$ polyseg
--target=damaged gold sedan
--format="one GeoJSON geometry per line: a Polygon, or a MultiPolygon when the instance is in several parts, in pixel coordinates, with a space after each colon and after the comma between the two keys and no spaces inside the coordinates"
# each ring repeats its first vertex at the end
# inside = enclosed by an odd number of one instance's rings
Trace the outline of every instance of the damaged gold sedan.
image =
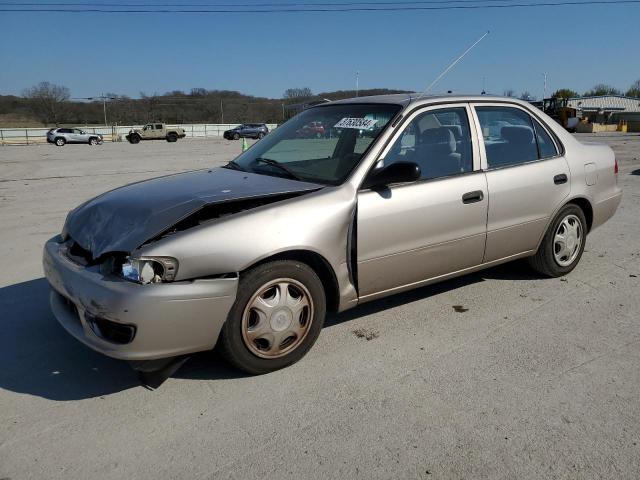
{"type": "Polygon", "coordinates": [[[109,356],[132,361],[145,361],[185,355],[218,347],[226,359],[244,371],[258,375],[284,367],[302,358],[318,338],[327,311],[342,311],[367,301],[523,257],[530,257],[532,266],[546,276],[568,274],[580,260],[588,232],[612,216],[620,201],[615,158],[609,147],[581,145],[558,125],[523,101],[489,97],[420,97],[393,95],[324,103],[300,113],[224,167],[172,175],[132,184],[95,197],[69,213],[62,233],[45,244],[43,265],[52,288],[51,305],[55,316],[72,335],[90,347],[109,356]],[[312,124],[320,135],[299,134],[312,124]]]}

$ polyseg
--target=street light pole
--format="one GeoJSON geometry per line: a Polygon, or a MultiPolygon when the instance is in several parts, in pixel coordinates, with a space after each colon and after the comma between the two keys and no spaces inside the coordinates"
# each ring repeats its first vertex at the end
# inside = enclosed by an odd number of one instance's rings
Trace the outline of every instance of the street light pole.
{"type": "Polygon", "coordinates": [[[105,126],[107,126],[107,122],[106,107],[106,98],[103,93],[101,96],[103,100],[103,104],[104,122],[105,126]]]}
{"type": "Polygon", "coordinates": [[[117,97],[112,97],[106,96],[103,94],[99,95],[101,96],[91,97],[81,97],[78,99],[83,99],[87,100],[92,101],[100,99],[103,101],[103,106],[104,122],[105,126],[109,126],[107,124],[106,102],[107,99],[111,100],[115,100],[116,98],[117,97]]]}

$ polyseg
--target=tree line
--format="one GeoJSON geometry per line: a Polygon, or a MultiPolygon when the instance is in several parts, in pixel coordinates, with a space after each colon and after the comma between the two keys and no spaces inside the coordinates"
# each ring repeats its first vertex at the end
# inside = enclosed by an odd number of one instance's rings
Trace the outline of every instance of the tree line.
{"type": "MultiPolygon", "coordinates": [[[[191,123],[281,123],[296,112],[287,106],[328,99],[334,100],[356,96],[356,91],[325,92],[314,94],[308,87],[287,89],[279,99],[275,99],[246,95],[237,91],[219,90],[210,90],[203,88],[192,88],[189,92],[173,91],[162,94],[148,94],[142,91],[137,99],[113,93],[104,93],[97,97],[82,99],[73,98],[67,87],[47,82],[43,82],[24,90],[23,96],[0,96],[0,118],[11,113],[21,118],[33,118],[44,126],[75,125],[97,125],[106,123],[110,125],[143,124],[149,122],[163,122],[172,124],[191,123]]],[[[401,90],[382,89],[360,90],[360,96],[405,92],[401,90]]]]}
{"type": "MultiPolygon", "coordinates": [[[[640,98],[640,79],[638,79],[630,86],[628,90],[623,91],[611,85],[601,83],[586,91],[581,96],[577,91],[567,88],[562,88],[555,91],[551,96],[553,98],[565,98],[563,99],[578,97],[582,96],[586,97],[593,96],[616,95],[625,95],[631,97],[636,97],[640,98]]],[[[536,97],[532,96],[528,91],[524,91],[518,98],[529,101],[535,101],[536,97]]],[[[506,89],[503,93],[504,96],[511,97],[516,97],[517,95],[514,89],[506,89]]]]}
{"type": "MultiPolygon", "coordinates": [[[[24,90],[22,96],[0,96],[0,119],[11,114],[19,118],[30,118],[44,126],[75,125],[96,125],[106,123],[112,125],[144,124],[148,122],[185,123],[281,123],[299,110],[290,106],[325,100],[333,100],[361,96],[395,93],[410,93],[405,90],[390,89],[344,90],[314,94],[308,87],[290,88],[283,92],[282,98],[275,99],[248,95],[236,91],[193,88],[188,92],[176,90],[159,95],[142,92],[137,99],[113,93],[106,93],[97,97],[81,99],[73,98],[67,87],[47,82],[43,82],[24,90]]],[[[608,84],[597,84],[582,96],[621,95],[622,91],[608,84]]],[[[551,97],[559,98],[579,97],[578,91],[566,88],[555,90],[551,97]]],[[[627,96],[640,97],[640,78],[624,92],[627,96]]],[[[537,99],[527,91],[523,91],[518,97],[531,102],[537,99]]],[[[509,97],[517,97],[515,90],[507,89],[502,94],[509,97]]]]}

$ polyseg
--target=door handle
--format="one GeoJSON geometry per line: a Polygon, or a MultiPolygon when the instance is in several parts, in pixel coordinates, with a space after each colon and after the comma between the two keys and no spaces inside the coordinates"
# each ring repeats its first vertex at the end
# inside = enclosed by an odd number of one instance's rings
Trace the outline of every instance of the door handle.
{"type": "Polygon", "coordinates": [[[462,203],[467,204],[479,202],[483,200],[484,196],[483,192],[480,190],[476,191],[474,191],[466,193],[462,196],[462,203]]]}
{"type": "Polygon", "coordinates": [[[555,175],[553,179],[554,180],[554,184],[558,185],[562,184],[567,183],[568,179],[567,175],[565,174],[558,174],[560,175],[555,175]]]}

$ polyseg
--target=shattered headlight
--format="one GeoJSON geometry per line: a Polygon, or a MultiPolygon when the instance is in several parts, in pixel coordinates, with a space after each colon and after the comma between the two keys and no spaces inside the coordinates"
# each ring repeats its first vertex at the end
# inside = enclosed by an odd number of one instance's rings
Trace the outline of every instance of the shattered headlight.
{"type": "Polygon", "coordinates": [[[128,280],[143,284],[169,282],[174,281],[178,268],[178,261],[170,257],[144,257],[136,258],[128,257],[122,265],[120,273],[122,277],[128,280]]]}

